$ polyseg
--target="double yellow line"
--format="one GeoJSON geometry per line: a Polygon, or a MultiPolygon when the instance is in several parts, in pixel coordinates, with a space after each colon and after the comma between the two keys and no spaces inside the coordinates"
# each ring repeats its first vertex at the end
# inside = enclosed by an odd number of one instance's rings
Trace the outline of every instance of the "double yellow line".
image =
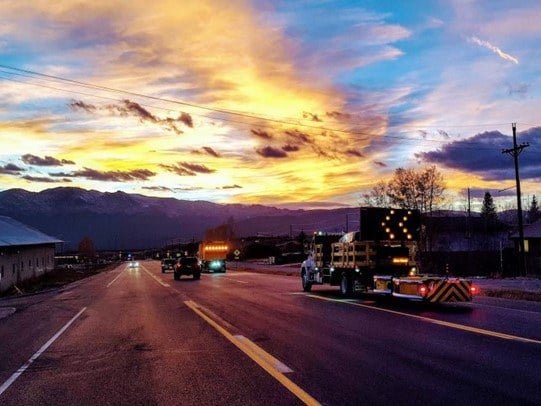
{"type": "Polygon", "coordinates": [[[319,405],[320,403],[283,374],[286,372],[292,372],[285,365],[251,341],[243,336],[235,336],[221,326],[202,311],[202,307],[190,300],[184,302],[187,306],[214,328],[233,344],[247,355],[269,374],[279,382],[304,403],[307,405],[319,405]]]}

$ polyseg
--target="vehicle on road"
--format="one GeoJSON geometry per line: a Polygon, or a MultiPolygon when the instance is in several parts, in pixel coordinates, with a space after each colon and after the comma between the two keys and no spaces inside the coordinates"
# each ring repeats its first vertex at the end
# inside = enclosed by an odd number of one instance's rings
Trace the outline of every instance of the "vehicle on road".
{"type": "Polygon", "coordinates": [[[227,243],[223,241],[204,241],[199,244],[199,249],[198,254],[202,271],[211,272],[226,272],[226,258],[229,248],[227,243]]]}
{"type": "Polygon", "coordinates": [[[175,258],[163,258],[161,262],[161,272],[164,273],[167,271],[173,271],[175,266],[176,260],[175,258]]]}
{"type": "Polygon", "coordinates": [[[192,275],[194,280],[200,279],[201,269],[198,258],[193,256],[187,256],[178,258],[175,264],[174,269],[174,280],[180,280],[182,275],[192,275]]]}
{"type": "Polygon", "coordinates": [[[133,269],[134,268],[138,268],[139,266],[139,262],[137,261],[132,261],[134,260],[130,261],[128,266],[133,269]]]}
{"type": "Polygon", "coordinates": [[[308,293],[315,284],[327,284],[338,286],[343,296],[348,296],[356,292],[361,292],[432,303],[453,302],[467,302],[472,300],[472,295],[478,291],[468,279],[426,275],[420,273],[416,262],[417,244],[421,226],[419,210],[389,209],[369,207],[360,209],[360,230],[342,235],[319,233],[315,233],[311,245],[311,249],[308,259],[301,264],[300,274],[303,290],[308,293]]]}

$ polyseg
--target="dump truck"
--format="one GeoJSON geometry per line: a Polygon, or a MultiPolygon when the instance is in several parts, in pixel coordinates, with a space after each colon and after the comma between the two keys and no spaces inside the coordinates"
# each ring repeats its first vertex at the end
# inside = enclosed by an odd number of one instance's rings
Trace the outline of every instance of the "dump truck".
{"type": "Polygon", "coordinates": [[[211,272],[226,272],[226,258],[229,248],[227,242],[221,241],[204,241],[199,244],[198,255],[202,271],[211,272]]]}
{"type": "Polygon", "coordinates": [[[419,210],[365,207],[360,207],[360,230],[343,234],[330,234],[322,232],[315,232],[311,244],[308,259],[301,264],[300,272],[302,287],[305,292],[310,292],[313,285],[327,284],[339,287],[340,293],[344,296],[360,293],[380,295],[432,303],[455,302],[467,302],[472,300],[472,295],[477,293],[477,288],[467,279],[455,277],[421,274],[417,261],[418,244],[421,228],[421,218],[419,210]]]}

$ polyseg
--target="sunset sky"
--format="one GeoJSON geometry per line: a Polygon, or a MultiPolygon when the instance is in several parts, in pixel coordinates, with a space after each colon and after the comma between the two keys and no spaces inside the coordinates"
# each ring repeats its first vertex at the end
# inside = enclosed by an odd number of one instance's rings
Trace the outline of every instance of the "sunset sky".
{"type": "Polygon", "coordinates": [[[518,142],[531,144],[520,156],[523,198],[541,194],[541,1],[380,1],[144,1],[140,0],[74,1],[0,1],[0,190],[19,188],[35,191],[62,186],[193,200],[309,208],[360,205],[362,198],[379,180],[388,180],[397,167],[418,168],[434,164],[444,175],[449,203],[464,209],[468,186],[476,198],[490,191],[501,206],[513,201],[514,171],[512,158],[501,151],[512,146],[511,123],[517,122],[518,142]]]}

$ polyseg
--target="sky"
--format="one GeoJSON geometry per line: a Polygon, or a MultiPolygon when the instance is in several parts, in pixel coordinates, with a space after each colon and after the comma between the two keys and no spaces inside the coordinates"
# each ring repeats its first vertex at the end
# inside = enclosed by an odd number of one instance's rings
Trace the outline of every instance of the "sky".
{"type": "Polygon", "coordinates": [[[541,196],[541,24],[541,1],[499,1],[454,0],[444,1],[342,1],[192,0],[23,1],[0,0],[0,190],[19,188],[34,191],[63,186],[191,200],[307,208],[358,206],[377,182],[389,180],[398,167],[420,169],[434,164],[444,177],[447,207],[465,209],[468,187],[477,205],[488,190],[501,208],[513,204],[515,175],[512,156],[501,151],[513,147],[512,123],[516,123],[518,144],[529,143],[519,156],[523,200],[541,196]]]}

